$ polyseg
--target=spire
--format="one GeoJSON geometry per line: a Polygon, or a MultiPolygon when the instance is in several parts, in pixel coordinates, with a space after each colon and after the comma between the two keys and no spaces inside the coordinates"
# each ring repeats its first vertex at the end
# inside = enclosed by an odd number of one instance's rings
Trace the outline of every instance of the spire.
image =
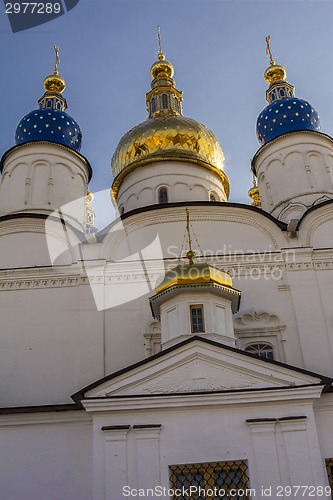
{"type": "Polygon", "coordinates": [[[48,76],[44,79],[44,86],[45,92],[43,96],[38,100],[39,108],[44,109],[54,109],[60,111],[65,111],[67,108],[67,103],[65,98],[60,94],[65,90],[66,84],[64,79],[59,75],[59,71],[58,69],[60,64],[59,49],[58,45],[54,45],[55,57],[54,69],[52,74],[48,76]]]}
{"type": "Polygon", "coordinates": [[[253,184],[253,186],[248,192],[249,197],[252,199],[251,207],[252,206],[262,209],[261,200],[259,190],[255,176],[253,174],[253,180],[252,178],[253,184]]]}
{"type": "Polygon", "coordinates": [[[151,77],[152,75],[151,90],[146,95],[147,110],[149,114],[149,118],[174,116],[174,115],[182,115],[181,105],[182,99],[182,93],[175,88],[175,82],[173,78],[174,70],[173,65],[165,59],[165,55],[162,51],[161,40],[161,33],[159,25],[157,28],[158,50],[157,61],[151,66],[151,77]]]}
{"type": "Polygon", "coordinates": [[[193,259],[195,258],[196,254],[192,249],[192,243],[190,227],[190,222],[189,211],[186,207],[186,228],[188,241],[189,249],[187,253],[186,252],[186,256],[189,260],[189,264],[192,265],[193,265],[194,261],[193,259]]]}
{"type": "Polygon", "coordinates": [[[286,70],[284,66],[275,64],[272,53],[270,45],[270,35],[266,35],[266,53],[269,57],[270,62],[270,66],[265,70],[264,75],[265,80],[269,83],[269,87],[266,92],[266,100],[270,103],[278,99],[294,96],[294,87],[285,81],[287,75],[286,70]]]}

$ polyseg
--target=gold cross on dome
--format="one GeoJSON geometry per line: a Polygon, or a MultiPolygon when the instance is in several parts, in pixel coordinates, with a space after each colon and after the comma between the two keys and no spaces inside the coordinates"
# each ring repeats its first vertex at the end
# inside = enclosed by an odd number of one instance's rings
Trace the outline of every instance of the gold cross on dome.
{"type": "Polygon", "coordinates": [[[269,55],[270,59],[270,65],[274,65],[275,64],[275,60],[274,62],[270,46],[270,35],[267,35],[266,38],[266,54],[269,55]]]}
{"type": "Polygon", "coordinates": [[[56,45],[54,45],[55,54],[55,58],[54,73],[57,74],[58,74],[58,67],[60,64],[59,51],[59,47],[56,45]]]}
{"type": "Polygon", "coordinates": [[[157,26],[157,35],[158,39],[159,53],[162,54],[161,39],[161,37],[160,26],[157,26]]]}

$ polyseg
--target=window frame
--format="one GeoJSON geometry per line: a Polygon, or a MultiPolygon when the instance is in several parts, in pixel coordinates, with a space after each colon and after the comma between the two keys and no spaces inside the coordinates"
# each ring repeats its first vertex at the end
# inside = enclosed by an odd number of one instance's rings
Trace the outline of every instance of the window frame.
{"type": "Polygon", "coordinates": [[[270,360],[274,360],[275,358],[274,350],[274,346],[268,342],[260,341],[253,341],[244,346],[245,353],[246,352],[253,354],[261,358],[269,359],[270,360]],[[263,346],[261,349],[257,347],[256,349],[250,350],[252,349],[248,350],[253,346],[263,346]],[[272,354],[272,358],[266,355],[261,355],[260,353],[272,354]],[[263,347],[265,346],[266,348],[263,347]]]}
{"type": "Polygon", "coordinates": [[[204,305],[202,304],[190,304],[190,320],[191,332],[192,334],[205,333],[205,322],[204,309],[204,305]],[[202,314],[202,330],[198,330],[194,331],[194,325],[192,313],[195,309],[200,309],[202,314]]]}
{"type": "Polygon", "coordinates": [[[165,204],[169,203],[169,191],[168,186],[162,185],[164,186],[159,186],[157,190],[157,200],[158,204],[165,204]],[[165,191],[166,197],[166,201],[161,201],[161,193],[164,189],[165,191]]]}

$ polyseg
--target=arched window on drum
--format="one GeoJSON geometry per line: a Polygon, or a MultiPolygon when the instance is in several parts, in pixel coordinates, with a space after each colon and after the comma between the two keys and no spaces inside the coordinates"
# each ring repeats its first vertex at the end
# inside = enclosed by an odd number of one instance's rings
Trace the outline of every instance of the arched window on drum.
{"type": "Polygon", "coordinates": [[[168,203],[169,199],[168,195],[168,191],[167,187],[163,186],[158,189],[158,203],[160,204],[164,204],[168,203]]]}

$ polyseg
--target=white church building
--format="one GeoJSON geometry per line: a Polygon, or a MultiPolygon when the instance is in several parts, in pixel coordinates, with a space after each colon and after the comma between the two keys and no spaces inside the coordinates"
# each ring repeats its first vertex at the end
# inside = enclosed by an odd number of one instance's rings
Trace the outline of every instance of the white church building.
{"type": "Polygon", "coordinates": [[[173,67],[161,51],[151,69],[151,88],[146,97],[148,118],[121,137],[112,159],[114,181],[110,192],[119,216],[104,229],[96,232],[88,184],[93,172],[88,160],[80,154],[81,128],[66,111],[65,83],[58,70],[57,57],[54,72],[44,80],[45,94],[38,100],[38,107],[23,118],[16,129],[15,145],[2,155],[0,194],[0,306],[1,310],[0,389],[0,500],[120,500],[124,498],[212,499],[297,498],[332,498],[333,476],[333,138],[320,130],[318,114],[309,102],[294,96],[294,87],[286,81],[286,69],[272,60],[265,73],[268,106],[258,115],[257,132],[260,145],[251,162],[254,179],[249,204],[228,203],[229,181],[224,169],[224,154],[214,134],[205,125],[182,115],[182,92],[176,89],[173,67]]]}

